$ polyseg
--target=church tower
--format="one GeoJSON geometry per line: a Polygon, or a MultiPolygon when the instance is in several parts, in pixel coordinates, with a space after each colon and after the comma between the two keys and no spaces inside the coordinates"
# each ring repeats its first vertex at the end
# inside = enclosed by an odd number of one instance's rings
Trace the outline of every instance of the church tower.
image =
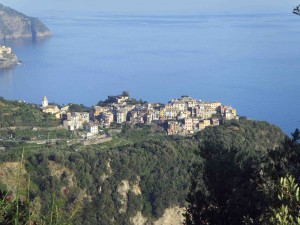
{"type": "Polygon", "coordinates": [[[42,102],[42,106],[43,108],[48,106],[48,100],[46,96],[44,96],[42,102]]]}

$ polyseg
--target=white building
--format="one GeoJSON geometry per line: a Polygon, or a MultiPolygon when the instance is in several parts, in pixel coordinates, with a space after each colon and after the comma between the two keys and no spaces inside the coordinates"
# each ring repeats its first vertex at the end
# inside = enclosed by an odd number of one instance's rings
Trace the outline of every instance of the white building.
{"type": "Polygon", "coordinates": [[[83,125],[89,123],[89,113],[85,112],[74,112],[70,113],[67,113],[67,119],[63,121],[63,126],[67,129],[72,130],[83,129],[83,125]]]}
{"type": "Polygon", "coordinates": [[[48,106],[49,103],[47,98],[45,95],[42,100],[42,106],[43,108],[48,106]]]}
{"type": "Polygon", "coordinates": [[[98,134],[99,130],[98,129],[98,125],[93,123],[89,123],[87,126],[87,128],[88,132],[94,135],[98,134]]]}
{"type": "Polygon", "coordinates": [[[116,122],[118,123],[122,123],[126,122],[126,119],[127,115],[126,111],[122,110],[118,110],[116,113],[116,122]]]}

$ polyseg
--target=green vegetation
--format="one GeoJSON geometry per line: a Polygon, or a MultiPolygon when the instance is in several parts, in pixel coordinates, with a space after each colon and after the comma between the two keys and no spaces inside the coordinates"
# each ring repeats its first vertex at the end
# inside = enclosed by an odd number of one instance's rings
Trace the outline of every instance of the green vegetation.
{"type": "Polygon", "coordinates": [[[29,209],[27,204],[25,202],[15,198],[12,194],[5,193],[5,192],[1,190],[0,193],[0,224],[12,225],[13,224],[26,224],[29,219],[29,215],[28,213],[29,209]]]}
{"type": "MultiPolygon", "coordinates": [[[[0,190],[0,224],[11,225],[21,224],[20,225],[26,224],[59,225],[69,225],[73,224],[74,217],[78,211],[79,207],[75,208],[73,212],[69,215],[62,207],[62,201],[56,201],[55,195],[53,195],[52,203],[50,211],[48,211],[46,215],[41,219],[40,215],[37,216],[35,210],[32,205],[33,205],[29,200],[31,196],[22,196],[20,197],[17,193],[16,196],[13,192],[5,191],[0,190]]],[[[27,189],[30,190],[30,182],[27,189]]]]}
{"type": "Polygon", "coordinates": [[[282,177],[280,180],[278,198],[281,204],[278,208],[272,209],[273,213],[272,217],[270,218],[270,222],[273,224],[288,225],[293,225],[300,224],[300,203],[299,190],[299,186],[296,182],[295,184],[295,180],[296,179],[291,176],[285,176],[287,177],[282,177]]]}
{"type": "Polygon", "coordinates": [[[279,220],[288,223],[297,220],[299,210],[298,191],[300,161],[299,130],[295,131],[291,138],[286,137],[279,128],[264,122],[251,121],[243,118],[239,121],[231,120],[221,126],[209,127],[193,136],[185,137],[165,135],[165,131],[159,125],[137,125],[127,124],[111,133],[113,140],[105,143],[88,146],[77,144],[74,134],[58,127],[34,126],[28,124],[50,124],[55,125],[58,121],[41,112],[39,107],[1,99],[0,116],[3,126],[0,130],[0,146],[6,147],[0,151],[0,185],[2,205],[0,217],[10,220],[16,211],[14,204],[18,203],[21,216],[25,209],[26,215],[22,216],[26,222],[29,218],[48,224],[54,223],[69,224],[72,217],[74,224],[130,224],[130,219],[139,212],[151,222],[162,216],[165,210],[174,206],[187,207],[185,224],[277,224],[279,220]],[[5,195],[14,195],[13,191],[18,184],[13,174],[22,153],[25,148],[24,163],[21,182],[23,186],[30,181],[29,193],[21,193],[18,201],[7,202],[5,195]],[[278,185],[281,176],[288,180],[278,185]],[[11,124],[20,124],[13,129],[11,124]],[[17,114],[19,119],[11,121],[17,114]],[[294,180],[286,175],[294,176],[294,180]],[[28,205],[31,210],[28,214],[28,205]],[[277,198],[278,194],[283,197],[277,198]],[[40,140],[51,140],[46,142],[40,140]]]}
{"type": "MultiPolygon", "coordinates": [[[[131,219],[139,210],[150,222],[163,215],[165,209],[174,206],[185,207],[187,194],[194,185],[190,183],[191,176],[200,171],[197,175],[201,177],[204,185],[207,179],[212,180],[216,179],[216,184],[222,187],[226,197],[233,193],[226,194],[226,189],[238,185],[245,186],[249,183],[241,184],[253,175],[248,173],[254,164],[259,164],[259,158],[264,158],[268,153],[268,148],[280,147],[280,142],[284,140],[284,136],[279,129],[267,123],[243,120],[239,122],[235,121],[229,122],[223,126],[207,128],[203,132],[191,137],[166,136],[161,127],[154,125],[149,126],[143,125],[136,126],[130,125],[125,126],[119,134],[114,134],[111,142],[91,146],[61,145],[37,145],[26,148],[26,161],[25,166],[27,173],[30,173],[32,186],[30,192],[30,200],[40,206],[39,215],[44,220],[48,219],[43,217],[51,208],[54,192],[57,200],[61,202],[61,209],[68,214],[75,208],[77,203],[82,203],[82,208],[75,216],[74,224],[129,224],[131,219]],[[124,180],[129,182],[130,189],[127,193],[126,210],[120,214],[120,209],[124,206],[118,189],[124,180]],[[227,170],[221,167],[232,161],[234,165],[227,170]],[[233,185],[229,187],[220,184],[227,179],[233,185]],[[136,185],[142,194],[132,191],[136,185]],[[213,173],[220,170],[220,174],[213,173]],[[218,177],[223,178],[219,182],[218,177]],[[229,155],[231,148],[233,152],[229,155]]],[[[0,153],[1,162],[17,161],[16,147],[11,147],[0,153]]],[[[256,186],[249,186],[249,193],[255,190],[256,186]]],[[[243,192],[237,192],[236,203],[243,192]]],[[[207,187],[203,191],[213,190],[207,187]]],[[[244,202],[251,198],[247,197],[244,202]]],[[[257,193],[253,192],[253,196],[257,193]]]]}
{"type": "Polygon", "coordinates": [[[122,94],[122,96],[125,96],[130,97],[130,95],[128,91],[123,91],[122,94]]]}
{"type": "Polygon", "coordinates": [[[22,102],[5,100],[0,97],[0,128],[19,126],[27,126],[50,127],[60,126],[60,121],[56,119],[54,115],[43,113],[38,105],[30,104],[26,104],[22,102]]]}
{"type": "MultiPolygon", "coordinates": [[[[205,131],[203,138],[204,144],[199,150],[199,154],[203,159],[205,163],[196,165],[192,179],[192,187],[187,199],[189,203],[186,215],[186,224],[297,224],[297,222],[293,223],[299,214],[299,202],[292,202],[292,194],[297,201],[297,183],[299,183],[300,165],[300,146],[299,142],[300,138],[298,129],[292,134],[292,138],[286,137],[282,145],[278,146],[274,139],[277,132],[268,133],[272,135],[265,143],[257,142],[259,141],[251,142],[257,138],[260,140],[259,135],[253,128],[258,125],[260,126],[259,132],[264,132],[262,128],[262,123],[257,124],[253,122],[251,128],[244,130],[237,124],[243,135],[233,135],[229,145],[228,144],[228,137],[222,133],[222,129],[217,133],[209,133],[209,130],[205,131]],[[292,175],[297,179],[287,178],[281,179],[281,185],[278,190],[277,181],[282,177],[286,177],[288,173],[292,175]],[[214,143],[209,139],[220,140],[214,143]],[[280,196],[280,201],[276,200],[278,195],[280,196]],[[245,142],[240,142],[243,137],[245,142]],[[269,218],[275,213],[275,217],[269,218]]],[[[231,130],[224,127],[225,131],[231,130]]]]}
{"type": "Polygon", "coordinates": [[[89,112],[90,108],[85,106],[82,104],[76,104],[70,103],[69,110],[71,112],[89,112]]]}
{"type": "MultiPolygon", "coordinates": [[[[123,91],[121,95],[120,96],[128,97],[128,101],[127,99],[126,102],[129,106],[130,105],[147,104],[147,101],[143,101],[142,99],[138,100],[134,98],[131,98],[129,92],[127,91],[123,91]]],[[[105,99],[107,100],[102,101],[102,100],[97,103],[98,106],[102,106],[103,107],[108,106],[112,103],[114,103],[114,100],[109,98],[105,99]]]]}
{"type": "Polygon", "coordinates": [[[136,105],[140,104],[143,105],[149,103],[146,101],[141,100],[143,99],[138,100],[134,98],[132,98],[128,100],[127,103],[127,104],[132,105],[136,105]]]}

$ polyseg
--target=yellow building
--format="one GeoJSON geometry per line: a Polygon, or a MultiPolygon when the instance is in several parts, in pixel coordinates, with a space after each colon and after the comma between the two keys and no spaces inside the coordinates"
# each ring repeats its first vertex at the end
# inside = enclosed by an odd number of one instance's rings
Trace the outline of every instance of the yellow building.
{"type": "Polygon", "coordinates": [[[191,131],[193,130],[193,119],[191,118],[186,118],[185,120],[184,118],[185,128],[186,130],[191,131]]]}
{"type": "Polygon", "coordinates": [[[166,111],[164,107],[162,107],[161,109],[160,107],[159,115],[160,113],[160,118],[165,118],[165,111],[166,111]]]}
{"type": "Polygon", "coordinates": [[[42,110],[44,113],[57,114],[56,117],[56,118],[60,118],[59,111],[60,113],[60,110],[58,106],[56,105],[49,105],[48,100],[46,96],[44,96],[42,100],[42,110]]]}
{"type": "Polygon", "coordinates": [[[232,109],[231,112],[236,118],[237,113],[236,109],[232,109]]]}
{"type": "Polygon", "coordinates": [[[210,126],[211,123],[209,119],[204,119],[206,120],[203,120],[205,127],[210,126]]]}
{"type": "Polygon", "coordinates": [[[55,114],[59,112],[60,111],[58,107],[59,106],[53,105],[49,105],[45,107],[44,106],[42,111],[45,113],[48,113],[55,114]]]}

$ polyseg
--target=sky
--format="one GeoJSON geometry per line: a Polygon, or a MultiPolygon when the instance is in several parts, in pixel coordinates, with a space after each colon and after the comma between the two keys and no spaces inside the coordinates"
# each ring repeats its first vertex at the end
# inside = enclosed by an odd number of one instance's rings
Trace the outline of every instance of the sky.
{"type": "Polygon", "coordinates": [[[49,10],[59,10],[90,11],[115,12],[149,13],[158,12],[189,12],[212,13],[228,13],[232,14],[239,13],[267,13],[278,12],[287,13],[291,12],[293,8],[300,3],[300,1],[294,0],[2,0],[1,3],[5,5],[25,13],[31,13],[49,10]]]}

